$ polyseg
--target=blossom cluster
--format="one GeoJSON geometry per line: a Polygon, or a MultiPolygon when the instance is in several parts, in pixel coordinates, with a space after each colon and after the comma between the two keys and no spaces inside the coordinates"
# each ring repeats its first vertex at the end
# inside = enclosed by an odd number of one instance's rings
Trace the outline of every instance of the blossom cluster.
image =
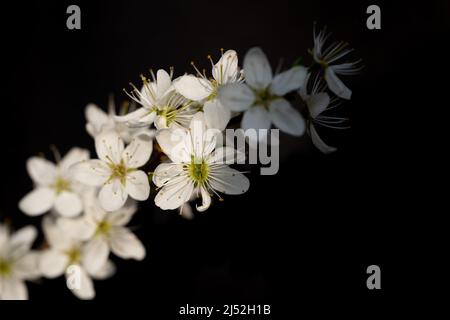
{"type": "MultiPolygon", "coordinates": [[[[31,157],[25,165],[35,187],[18,202],[20,210],[31,217],[43,215],[42,226],[45,242],[39,251],[31,249],[38,233],[34,227],[28,226],[13,233],[7,225],[0,225],[0,299],[27,299],[28,293],[24,281],[41,277],[54,278],[65,275],[68,287],[79,299],[91,299],[95,297],[94,280],[106,279],[116,273],[111,255],[124,259],[143,260],[147,254],[144,246],[128,226],[138,208],[138,203],[152,198],[156,206],[164,210],[178,210],[186,218],[193,218],[193,207],[200,212],[207,211],[215,198],[244,194],[249,189],[250,181],[239,169],[230,167],[246,154],[222,143],[224,129],[231,127],[245,129],[268,130],[274,127],[289,135],[299,137],[307,133],[315,147],[325,154],[337,149],[325,143],[319,135],[317,127],[342,128],[346,126],[347,119],[326,113],[351,97],[351,91],[338,76],[354,74],[359,71],[360,61],[349,62],[344,59],[351,51],[344,42],[328,43],[329,34],[314,31],[314,46],[310,52],[313,58],[311,66],[307,67],[297,63],[281,72],[274,72],[264,52],[256,46],[247,51],[240,68],[237,52],[233,50],[222,51],[218,62],[208,55],[211,66],[210,71],[200,70],[192,63],[195,73],[174,77],[174,69],[151,71],[149,77],[142,75],[142,87],[131,86],[131,91],[125,91],[131,99],[130,108],[118,113],[111,98],[108,112],[91,103],[86,108],[86,129],[95,142],[95,155],[85,149],[74,147],[63,158],[55,151],[56,164],[42,157],[31,157]]],[[[264,143],[269,143],[260,135],[246,137],[264,143]]]]}

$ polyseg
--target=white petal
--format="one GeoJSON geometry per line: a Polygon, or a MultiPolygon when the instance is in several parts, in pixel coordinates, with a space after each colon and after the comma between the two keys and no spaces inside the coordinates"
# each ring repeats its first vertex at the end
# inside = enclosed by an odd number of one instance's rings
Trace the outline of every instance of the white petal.
{"type": "Polygon", "coordinates": [[[28,298],[28,292],[24,282],[21,280],[17,279],[13,277],[9,277],[9,278],[0,279],[2,283],[1,292],[1,296],[0,296],[2,300],[27,300],[28,298]]]}
{"type": "Polygon", "coordinates": [[[97,154],[99,159],[107,163],[114,162],[116,165],[120,162],[123,150],[124,150],[124,142],[117,133],[117,132],[109,130],[98,135],[95,139],[95,145],[97,154]]]}
{"type": "Polygon", "coordinates": [[[151,137],[147,135],[139,135],[134,137],[129,145],[127,146],[122,155],[123,160],[124,159],[125,163],[128,168],[137,168],[145,165],[148,161],[151,155],[153,146],[151,137]]]}
{"type": "Polygon", "coordinates": [[[165,154],[174,162],[180,163],[186,161],[190,161],[190,155],[186,153],[185,146],[185,142],[187,134],[187,130],[179,128],[172,129],[165,129],[159,130],[156,134],[156,139],[159,145],[165,154]]]}
{"type": "Polygon", "coordinates": [[[143,108],[138,108],[138,109],[125,115],[121,116],[116,116],[114,117],[115,121],[119,122],[120,123],[126,123],[131,126],[142,126],[151,124],[153,122],[156,115],[156,112],[152,111],[147,110],[149,109],[143,108]]]}
{"type": "Polygon", "coordinates": [[[211,202],[211,197],[209,193],[205,188],[202,187],[200,188],[202,200],[202,204],[201,206],[197,206],[197,211],[202,212],[206,211],[210,206],[211,202]]]}
{"type": "Polygon", "coordinates": [[[14,264],[13,275],[14,277],[25,280],[34,280],[40,277],[41,273],[39,269],[39,260],[40,254],[36,251],[31,251],[20,257],[16,259],[14,264]]]}
{"type": "Polygon", "coordinates": [[[283,96],[288,93],[292,91],[297,90],[304,85],[307,74],[307,69],[302,66],[295,66],[288,70],[276,75],[273,80],[271,86],[271,92],[276,95],[283,96]]]}
{"type": "Polygon", "coordinates": [[[0,255],[6,250],[10,248],[7,248],[9,240],[9,228],[4,225],[0,224],[0,255]]]}
{"type": "Polygon", "coordinates": [[[92,278],[98,280],[104,280],[109,278],[115,274],[116,270],[116,268],[114,264],[111,260],[108,260],[98,271],[91,274],[92,278]]]}
{"type": "Polygon", "coordinates": [[[159,191],[155,198],[155,204],[159,207],[164,210],[170,210],[178,208],[190,199],[191,196],[194,189],[194,185],[187,176],[183,175],[172,179],[159,191]]]}
{"type": "Polygon", "coordinates": [[[87,243],[84,247],[83,252],[83,258],[82,256],[83,265],[90,274],[96,272],[101,269],[106,262],[108,258],[110,250],[107,242],[105,238],[101,236],[97,236],[92,240],[87,243]]]}
{"type": "Polygon", "coordinates": [[[93,299],[95,296],[95,292],[92,279],[90,277],[87,273],[85,269],[76,265],[71,265],[66,271],[66,278],[67,284],[71,283],[72,287],[72,279],[75,278],[74,283],[75,285],[79,285],[79,287],[74,287],[70,288],[73,294],[80,299],[87,300],[93,299]],[[70,271],[74,271],[74,273],[70,273],[70,271]],[[76,268],[70,268],[74,266],[76,268]]]}
{"type": "Polygon", "coordinates": [[[68,236],[74,239],[84,241],[88,240],[94,236],[96,229],[97,225],[86,216],[83,216],[78,218],[61,218],[57,219],[57,226],[68,236]]]}
{"type": "Polygon", "coordinates": [[[58,195],[57,195],[55,203],[55,208],[58,213],[62,216],[67,217],[74,217],[80,214],[83,208],[81,200],[79,196],[72,192],[64,191],[58,195]]]}
{"type": "Polygon", "coordinates": [[[274,100],[270,103],[269,108],[269,115],[272,122],[277,127],[282,131],[295,136],[300,136],[304,133],[305,129],[305,122],[303,118],[299,112],[293,108],[287,100],[282,98],[274,100]]]}
{"type": "Polygon", "coordinates": [[[245,193],[248,189],[250,184],[248,178],[246,177],[238,171],[229,167],[226,165],[222,165],[210,173],[210,177],[209,182],[212,188],[217,191],[226,194],[230,194],[235,195],[245,193]]]}
{"type": "Polygon", "coordinates": [[[25,248],[28,251],[31,247],[37,236],[37,231],[35,227],[33,226],[27,226],[18,230],[14,233],[11,235],[9,245],[16,248],[19,247],[25,248]]]}
{"type": "Polygon", "coordinates": [[[39,263],[39,268],[41,272],[45,277],[50,278],[55,278],[61,276],[64,272],[66,268],[69,261],[68,256],[59,251],[55,250],[46,250],[41,253],[39,263]]]}
{"type": "Polygon", "coordinates": [[[26,195],[19,203],[19,207],[21,211],[28,215],[33,216],[41,215],[51,209],[54,203],[55,199],[55,194],[54,190],[48,188],[40,187],[35,189],[26,195]]]}
{"type": "Polygon", "coordinates": [[[47,186],[53,183],[56,178],[57,172],[55,164],[45,159],[38,157],[33,157],[28,159],[26,164],[27,170],[30,176],[37,185],[47,186]]]}
{"type": "Polygon", "coordinates": [[[254,47],[249,50],[245,55],[243,65],[246,82],[249,86],[255,89],[261,90],[266,88],[271,83],[272,79],[272,70],[268,60],[266,56],[262,50],[258,47],[254,47]]]}
{"type": "Polygon", "coordinates": [[[350,100],[351,98],[352,91],[347,87],[345,85],[338,77],[334,71],[332,66],[326,68],[325,73],[325,79],[330,90],[334,93],[339,97],[345,99],[350,100]]]}
{"type": "Polygon", "coordinates": [[[223,131],[226,127],[231,117],[231,113],[228,107],[222,105],[218,99],[211,100],[213,101],[208,101],[204,104],[203,109],[205,117],[206,125],[207,123],[208,128],[214,128],[223,131]]]}
{"type": "Polygon", "coordinates": [[[239,151],[231,147],[225,147],[227,146],[223,147],[220,147],[215,149],[215,150],[211,156],[208,160],[209,163],[228,164],[240,163],[244,161],[245,161],[245,153],[239,151]]]}
{"type": "Polygon", "coordinates": [[[212,69],[212,74],[215,80],[220,84],[227,83],[227,82],[236,80],[239,71],[238,66],[238,59],[236,51],[232,50],[227,50],[222,56],[212,69]]]}
{"type": "Polygon", "coordinates": [[[157,80],[157,95],[158,97],[162,97],[168,90],[171,86],[171,81],[172,83],[170,76],[165,70],[161,69],[160,68],[157,72],[156,76],[157,80]]]}
{"type": "Polygon", "coordinates": [[[74,179],[84,184],[91,186],[100,186],[104,184],[109,178],[111,174],[111,171],[105,162],[97,159],[93,160],[84,161],[75,165],[72,167],[73,175],[74,179]]]}
{"type": "Polygon", "coordinates": [[[188,201],[187,203],[186,201],[185,205],[184,203],[180,209],[180,215],[184,218],[188,220],[192,220],[194,217],[193,211],[191,206],[188,201]]]}
{"type": "Polygon", "coordinates": [[[185,75],[180,77],[173,81],[173,85],[177,91],[179,93],[188,99],[195,101],[200,101],[208,97],[212,92],[212,88],[210,82],[204,79],[196,77],[192,75],[185,75]]]}
{"type": "Polygon", "coordinates": [[[85,116],[87,120],[88,123],[92,126],[93,130],[92,134],[96,134],[100,132],[103,125],[107,124],[109,120],[108,114],[102,110],[96,105],[92,103],[91,103],[86,106],[85,111],[85,116]]]}
{"type": "Polygon", "coordinates": [[[317,132],[314,126],[314,125],[311,124],[309,127],[311,138],[314,145],[317,148],[322,152],[326,154],[328,154],[336,151],[338,149],[337,148],[327,145],[320,137],[317,132]]]}
{"type": "Polygon", "coordinates": [[[114,211],[120,209],[124,204],[127,199],[128,194],[125,190],[124,186],[121,184],[119,179],[115,179],[107,183],[102,187],[99,193],[99,201],[102,208],[107,211],[114,211]]]}
{"type": "Polygon", "coordinates": [[[148,199],[150,191],[150,187],[149,180],[147,175],[144,171],[138,170],[127,174],[126,178],[125,189],[128,194],[132,198],[136,200],[143,201],[148,199]]]}
{"type": "Polygon", "coordinates": [[[55,248],[61,251],[69,250],[73,243],[64,230],[59,227],[56,223],[56,219],[48,215],[44,217],[42,224],[42,228],[46,239],[51,248],[55,248]]]}
{"type": "Polygon", "coordinates": [[[71,166],[75,164],[89,159],[89,152],[88,150],[75,147],[76,148],[73,148],[63,157],[61,161],[58,165],[58,167],[61,171],[62,172],[66,172],[71,166]]]}
{"type": "Polygon", "coordinates": [[[320,92],[320,93],[312,95],[306,100],[306,103],[310,114],[312,118],[315,118],[323,112],[328,106],[330,102],[330,99],[328,94],[324,92],[320,92]]]}
{"type": "Polygon", "coordinates": [[[239,83],[231,83],[219,87],[218,92],[218,98],[220,102],[231,110],[237,112],[245,111],[254,103],[255,99],[255,95],[251,89],[245,84],[239,83]]]}
{"type": "Polygon", "coordinates": [[[111,231],[110,239],[111,247],[112,252],[119,257],[125,259],[130,259],[141,260],[145,258],[146,252],[145,248],[137,237],[127,229],[123,227],[113,227],[111,231]]]}
{"type": "Polygon", "coordinates": [[[178,176],[183,173],[183,165],[181,164],[167,163],[163,163],[158,165],[158,166],[155,170],[153,176],[153,182],[157,187],[161,187],[166,183],[175,177],[178,176]]]}
{"type": "Polygon", "coordinates": [[[198,112],[193,116],[189,129],[189,133],[192,141],[187,141],[188,150],[191,149],[194,155],[200,159],[204,156],[208,154],[214,149],[215,145],[215,134],[212,134],[213,130],[207,130],[205,118],[203,112],[198,112]]]}
{"type": "Polygon", "coordinates": [[[245,112],[242,121],[242,127],[244,130],[251,129],[270,129],[271,125],[271,120],[270,122],[269,114],[266,109],[261,106],[254,106],[245,112]]]}
{"type": "Polygon", "coordinates": [[[112,225],[117,226],[123,226],[127,224],[131,219],[137,210],[137,204],[135,200],[129,198],[125,204],[122,208],[116,211],[108,213],[107,218],[108,222],[112,225]]]}

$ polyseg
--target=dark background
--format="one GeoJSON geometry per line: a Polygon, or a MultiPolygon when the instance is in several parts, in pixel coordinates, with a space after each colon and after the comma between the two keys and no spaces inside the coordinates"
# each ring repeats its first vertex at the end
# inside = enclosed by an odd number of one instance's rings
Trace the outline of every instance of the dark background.
{"type": "MultiPolygon", "coordinates": [[[[1,168],[0,219],[9,219],[15,227],[39,223],[40,219],[27,217],[17,209],[18,200],[33,187],[25,169],[26,158],[42,152],[50,157],[49,145],[54,144],[65,154],[73,145],[93,150],[93,142],[85,131],[84,106],[92,101],[105,108],[108,94],[115,93],[117,103],[127,98],[121,91],[130,82],[139,83],[139,75],[149,69],[175,67],[176,76],[191,70],[189,62],[194,59],[201,67],[208,67],[207,54],[218,57],[220,47],[237,49],[241,61],[246,51],[255,44],[263,48],[274,66],[282,56],[286,67],[300,56],[308,63],[311,59],[306,50],[312,47],[312,22],[328,26],[335,40],[347,40],[363,60],[365,68],[361,75],[344,80],[353,91],[353,99],[343,105],[343,113],[350,117],[352,128],[345,132],[324,132],[324,139],[340,148],[334,155],[323,155],[313,148],[307,138],[295,139],[285,136],[284,158],[277,176],[259,176],[256,167],[250,175],[251,189],[242,196],[229,197],[192,221],[185,221],[174,212],[162,212],[150,201],[144,204],[132,222],[148,253],[144,262],[116,260],[118,272],[112,279],[96,282],[97,300],[91,307],[114,306],[115,301],[121,302],[118,307],[145,314],[159,313],[164,318],[173,318],[179,306],[188,303],[270,303],[276,319],[304,312],[355,315],[363,318],[395,304],[406,292],[414,294],[423,279],[417,276],[411,286],[411,265],[420,262],[416,252],[428,251],[421,246],[423,234],[415,228],[423,219],[413,212],[421,206],[414,183],[420,174],[410,166],[431,147],[420,131],[422,125],[411,118],[426,113],[420,97],[430,82],[417,74],[435,61],[426,60],[430,51],[439,62],[438,42],[448,37],[448,3],[428,1],[423,3],[366,1],[277,1],[72,1],[36,2],[2,5],[1,33],[2,47],[1,168]],[[366,267],[372,264],[380,265],[382,272],[382,291],[369,291],[366,287],[366,267]],[[82,30],[66,30],[66,8],[70,3],[81,6],[82,30]],[[379,4],[382,11],[382,30],[367,30],[366,9],[369,4],[379,4]]],[[[50,302],[63,301],[69,305],[76,301],[61,278],[28,285],[31,299],[50,302]]],[[[435,259],[428,253],[430,263],[435,259]]]]}

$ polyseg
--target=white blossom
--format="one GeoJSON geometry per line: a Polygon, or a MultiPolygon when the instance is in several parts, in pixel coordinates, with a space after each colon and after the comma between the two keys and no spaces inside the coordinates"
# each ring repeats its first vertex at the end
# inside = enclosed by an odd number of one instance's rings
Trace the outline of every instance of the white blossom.
{"type": "Polygon", "coordinates": [[[87,121],[86,126],[86,130],[93,138],[105,130],[112,130],[116,131],[123,140],[127,143],[131,141],[134,136],[144,133],[152,137],[154,136],[154,132],[145,126],[136,128],[128,126],[125,123],[117,121],[116,116],[117,116],[114,102],[113,97],[110,96],[109,103],[108,113],[104,111],[95,104],[91,103],[86,106],[85,111],[85,116],[87,121]]]}
{"type": "Polygon", "coordinates": [[[115,211],[122,207],[129,196],[136,200],[143,201],[148,198],[150,191],[150,187],[147,174],[138,168],[146,164],[150,157],[152,150],[152,139],[146,135],[141,135],[134,137],[129,145],[125,148],[123,141],[115,131],[106,131],[95,137],[95,142],[96,152],[99,159],[87,160],[79,164],[74,168],[75,172],[75,178],[81,182],[93,186],[101,186],[99,193],[99,199],[101,207],[108,211],[115,211]]]}
{"type": "Polygon", "coordinates": [[[307,73],[305,68],[301,66],[297,66],[273,76],[272,70],[266,56],[260,48],[256,47],[249,50],[244,59],[244,65],[245,83],[240,83],[228,84],[221,87],[218,92],[218,97],[222,104],[229,107],[233,111],[244,113],[241,125],[244,130],[251,129],[270,129],[273,124],[282,131],[295,136],[300,136],[304,133],[305,127],[305,122],[300,113],[291,106],[291,105],[283,96],[291,91],[298,90],[303,84],[307,73]]]}
{"type": "Polygon", "coordinates": [[[178,130],[177,134],[170,130],[162,130],[157,133],[156,138],[160,146],[170,159],[171,163],[162,163],[156,169],[153,176],[153,181],[160,189],[155,199],[155,204],[165,210],[178,208],[190,200],[193,194],[201,195],[202,204],[197,207],[197,211],[205,211],[211,204],[211,193],[235,194],[241,194],[247,191],[249,187],[249,180],[242,174],[224,163],[224,159],[229,159],[228,154],[235,153],[233,149],[225,147],[216,149],[216,131],[207,129],[203,113],[199,112],[193,118],[189,130],[178,130]]]}
{"type": "Polygon", "coordinates": [[[85,215],[79,218],[73,219],[62,218],[58,219],[58,224],[66,233],[74,238],[84,241],[89,241],[85,248],[85,254],[87,258],[85,265],[88,271],[95,272],[105,264],[111,251],[117,256],[123,259],[130,259],[141,260],[145,258],[146,252],[144,247],[137,237],[125,226],[130,221],[137,209],[137,205],[136,201],[129,199],[121,209],[111,212],[107,212],[100,207],[95,195],[87,196],[85,215]]]}
{"type": "MultiPolygon", "coordinates": [[[[300,95],[305,102],[309,113],[308,128],[308,132],[315,147],[319,149],[322,152],[328,154],[337,150],[335,147],[327,145],[320,137],[316,129],[316,126],[321,126],[336,129],[341,129],[345,128],[342,124],[346,122],[347,118],[326,115],[322,114],[326,111],[336,107],[338,105],[331,106],[330,96],[325,91],[325,86],[321,83],[320,79],[317,75],[313,82],[311,92],[307,92],[306,86],[299,91],[300,95]]],[[[308,74],[308,81],[310,77],[308,74]]]]}
{"type": "Polygon", "coordinates": [[[153,82],[142,76],[143,86],[140,90],[133,86],[133,89],[129,95],[133,100],[142,105],[142,107],[124,116],[115,116],[116,121],[124,123],[132,127],[138,127],[147,126],[154,123],[157,129],[167,128],[171,126],[178,126],[187,127],[195,111],[191,106],[190,101],[178,93],[174,88],[172,84],[172,70],[170,76],[165,70],[161,69],[157,71],[156,78],[152,72],[153,82]]]}
{"type": "Polygon", "coordinates": [[[37,233],[35,228],[31,226],[25,227],[11,234],[8,228],[4,225],[0,225],[0,300],[24,300],[28,299],[28,291],[24,281],[27,280],[34,280],[40,276],[37,266],[38,264],[38,254],[30,249],[36,237],[37,233]]]}
{"type": "Polygon", "coordinates": [[[339,97],[347,100],[351,99],[352,91],[339,79],[338,75],[353,75],[358,73],[361,68],[357,66],[360,64],[361,60],[350,62],[339,63],[337,62],[354,50],[349,48],[348,47],[348,43],[342,42],[333,42],[325,49],[325,44],[331,34],[327,34],[325,28],[317,33],[314,25],[313,37],[314,43],[314,47],[312,51],[312,55],[316,63],[320,64],[324,71],[324,76],[330,90],[339,97]]]}
{"type": "Polygon", "coordinates": [[[215,65],[210,55],[208,57],[211,62],[212,70],[212,78],[208,78],[205,73],[201,73],[192,62],[197,72],[197,76],[191,75],[185,75],[175,80],[173,84],[177,91],[185,97],[191,100],[200,102],[203,106],[203,110],[206,123],[209,128],[214,128],[223,131],[226,127],[231,117],[231,113],[228,107],[224,106],[217,98],[218,89],[223,85],[231,83],[238,83],[242,81],[242,74],[239,69],[237,53],[233,50],[229,50],[224,53],[215,65]]]}
{"type": "Polygon", "coordinates": [[[82,202],[80,198],[83,188],[74,178],[73,165],[82,161],[89,159],[89,151],[78,148],[72,148],[67,154],[57,165],[41,157],[33,157],[28,160],[26,165],[27,170],[35,185],[35,189],[26,195],[19,203],[19,208],[28,215],[33,216],[40,215],[54,208],[56,212],[63,216],[72,217],[80,214],[83,208],[82,202]]]}
{"type": "Polygon", "coordinates": [[[81,299],[94,299],[95,293],[93,279],[101,280],[111,277],[115,272],[115,265],[109,260],[100,260],[101,258],[88,253],[88,247],[92,244],[89,242],[84,242],[75,238],[64,229],[59,226],[56,219],[46,216],[43,221],[43,229],[49,248],[44,250],[40,255],[39,264],[39,268],[43,276],[50,278],[54,278],[65,275],[68,287],[74,295],[81,299]],[[92,266],[97,265],[96,269],[89,268],[86,266],[92,266]],[[104,263],[99,265],[99,261],[104,263]]]}

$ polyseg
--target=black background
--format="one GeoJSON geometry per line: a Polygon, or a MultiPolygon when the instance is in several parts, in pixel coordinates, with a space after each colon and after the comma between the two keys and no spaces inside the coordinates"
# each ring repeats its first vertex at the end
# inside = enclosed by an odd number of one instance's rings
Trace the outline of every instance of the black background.
{"type": "MultiPolygon", "coordinates": [[[[437,50],[437,40],[447,38],[449,5],[445,1],[424,3],[365,1],[277,1],[72,1],[82,8],[82,30],[67,30],[66,23],[68,1],[18,3],[2,7],[1,31],[2,45],[1,168],[0,217],[10,220],[15,227],[39,223],[40,219],[27,217],[17,209],[18,200],[33,187],[25,169],[26,158],[42,152],[50,156],[49,145],[54,144],[65,154],[73,145],[93,150],[93,142],[85,131],[84,106],[91,101],[105,107],[108,93],[114,93],[118,102],[127,98],[121,91],[131,81],[138,84],[140,74],[149,69],[175,67],[176,76],[191,70],[189,63],[193,59],[201,66],[208,67],[207,54],[218,57],[220,47],[237,49],[241,59],[250,47],[257,45],[263,48],[274,66],[282,56],[286,67],[301,55],[307,63],[311,59],[306,50],[312,46],[312,22],[328,26],[335,38],[348,41],[366,66],[361,75],[345,80],[353,91],[353,99],[342,107],[353,128],[345,132],[325,132],[326,139],[339,147],[339,152],[325,156],[313,148],[307,138],[295,139],[285,136],[285,155],[277,176],[259,176],[256,168],[251,174],[251,189],[243,196],[229,197],[192,221],[185,221],[175,213],[162,212],[150,201],[144,204],[132,223],[147,249],[147,258],[142,262],[116,260],[119,272],[111,279],[95,283],[98,298],[89,306],[98,307],[123,308],[145,314],[159,313],[164,318],[173,318],[181,305],[188,303],[270,303],[275,315],[300,315],[304,312],[357,315],[363,318],[396,303],[411,282],[410,266],[419,260],[414,253],[420,249],[420,234],[412,226],[420,220],[411,208],[420,206],[413,184],[418,174],[408,168],[417,153],[424,155],[429,145],[421,134],[421,124],[413,123],[409,116],[422,114],[424,107],[419,95],[430,82],[417,74],[433,62],[426,61],[428,52],[437,50]],[[382,272],[382,291],[369,291],[366,287],[366,267],[372,264],[380,265],[382,272]],[[382,12],[382,30],[367,30],[366,9],[369,4],[380,4],[382,12]]],[[[76,301],[61,279],[29,284],[31,299],[46,302],[64,301],[69,305],[76,301]]]]}

